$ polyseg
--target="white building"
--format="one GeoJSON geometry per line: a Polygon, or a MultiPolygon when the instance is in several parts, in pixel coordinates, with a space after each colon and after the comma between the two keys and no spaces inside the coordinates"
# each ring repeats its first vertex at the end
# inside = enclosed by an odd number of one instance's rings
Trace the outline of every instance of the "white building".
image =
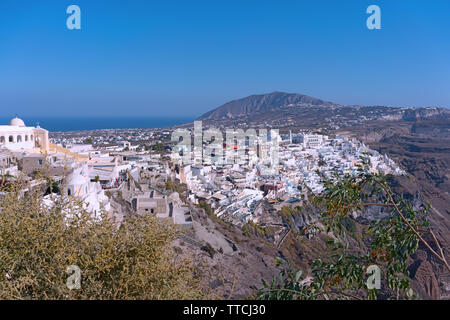
{"type": "Polygon", "coordinates": [[[47,153],[49,149],[48,131],[39,127],[27,127],[22,119],[15,117],[10,121],[9,125],[0,125],[0,147],[4,147],[13,152],[20,151],[33,151],[47,153]]]}
{"type": "Polygon", "coordinates": [[[91,182],[88,175],[88,170],[86,165],[84,165],[76,169],[67,177],[67,184],[65,192],[69,196],[75,197],[83,202],[84,207],[87,211],[92,213],[96,219],[100,217],[102,210],[109,212],[111,207],[110,206],[109,198],[105,194],[99,182],[91,182]]]}

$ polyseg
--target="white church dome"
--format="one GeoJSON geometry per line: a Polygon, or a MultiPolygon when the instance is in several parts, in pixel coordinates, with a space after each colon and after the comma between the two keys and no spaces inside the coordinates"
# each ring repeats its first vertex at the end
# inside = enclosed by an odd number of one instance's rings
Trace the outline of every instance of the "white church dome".
{"type": "Polygon", "coordinates": [[[25,124],[23,120],[17,117],[16,117],[12,119],[9,124],[10,126],[14,126],[25,127],[25,124]]]}

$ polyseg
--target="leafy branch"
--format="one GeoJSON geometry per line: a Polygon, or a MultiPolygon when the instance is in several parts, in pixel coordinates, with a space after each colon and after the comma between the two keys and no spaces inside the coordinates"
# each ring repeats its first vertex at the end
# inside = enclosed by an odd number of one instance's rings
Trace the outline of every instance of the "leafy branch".
{"type": "Polygon", "coordinates": [[[280,274],[281,279],[265,285],[259,292],[259,297],[275,299],[282,298],[304,299],[319,298],[354,299],[365,296],[369,299],[376,299],[379,293],[377,289],[368,288],[366,281],[367,277],[366,268],[373,264],[381,268],[385,285],[383,293],[396,299],[416,297],[410,286],[409,273],[406,263],[409,257],[417,251],[420,242],[450,270],[442,248],[426,218],[430,205],[415,210],[411,202],[398,195],[394,195],[388,184],[385,176],[370,171],[370,162],[362,158],[362,162],[356,174],[347,174],[341,177],[336,174],[329,179],[322,176],[324,191],[312,200],[313,204],[324,209],[319,221],[324,227],[324,231],[332,239],[326,242],[331,248],[332,254],[324,259],[318,258],[312,262],[312,280],[306,285],[299,286],[290,270],[280,274]],[[365,242],[359,247],[349,248],[350,241],[342,219],[353,219],[352,214],[358,212],[364,214],[369,207],[389,208],[384,218],[374,220],[360,233],[365,242]],[[436,251],[422,236],[426,233],[430,234],[437,247],[436,251]]]}

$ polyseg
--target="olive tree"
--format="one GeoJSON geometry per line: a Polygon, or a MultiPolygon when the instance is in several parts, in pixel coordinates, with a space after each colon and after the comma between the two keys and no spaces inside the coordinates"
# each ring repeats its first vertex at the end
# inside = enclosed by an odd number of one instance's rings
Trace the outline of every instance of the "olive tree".
{"type": "Polygon", "coordinates": [[[171,245],[178,232],[175,226],[152,215],[136,216],[124,220],[120,226],[104,212],[98,219],[84,209],[80,202],[70,197],[51,195],[55,198],[50,206],[43,201],[41,189],[23,193],[23,184],[17,183],[0,196],[0,299],[196,299],[205,297],[200,285],[198,271],[190,261],[175,254],[171,245]]]}

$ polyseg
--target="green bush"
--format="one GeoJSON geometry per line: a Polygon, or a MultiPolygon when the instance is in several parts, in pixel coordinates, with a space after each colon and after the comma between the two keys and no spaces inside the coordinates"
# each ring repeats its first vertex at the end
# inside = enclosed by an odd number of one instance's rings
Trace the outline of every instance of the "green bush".
{"type": "Polygon", "coordinates": [[[171,246],[178,232],[173,225],[162,221],[150,215],[145,215],[126,220],[119,226],[104,213],[101,219],[94,219],[91,214],[81,209],[79,203],[69,198],[59,198],[51,208],[47,208],[42,201],[42,194],[34,191],[20,198],[18,188],[0,198],[0,299],[195,299],[204,297],[199,282],[197,271],[188,259],[177,259],[171,246]],[[81,288],[69,290],[67,283],[70,274],[66,273],[68,267],[74,265],[81,270],[81,288]]]}

